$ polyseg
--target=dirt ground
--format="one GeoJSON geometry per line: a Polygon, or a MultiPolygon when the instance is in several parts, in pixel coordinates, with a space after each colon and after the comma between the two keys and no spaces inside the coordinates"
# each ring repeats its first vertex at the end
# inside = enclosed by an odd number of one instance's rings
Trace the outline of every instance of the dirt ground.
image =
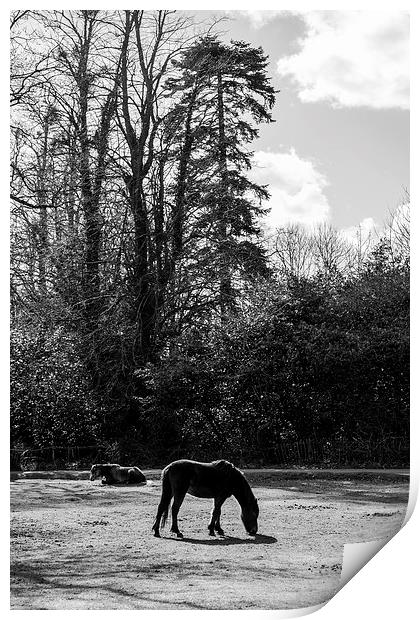
{"type": "Polygon", "coordinates": [[[344,544],[389,537],[398,531],[404,518],[408,497],[408,476],[347,475],[316,476],[275,471],[259,470],[245,473],[260,503],[259,533],[255,538],[247,535],[241,524],[238,505],[232,497],[224,504],[221,521],[226,537],[208,537],[207,528],[212,501],[187,496],[180,511],[179,524],[185,539],[175,539],[166,526],[160,539],[154,538],[151,530],[160,496],[159,472],[145,472],[149,480],[145,486],[106,486],[83,479],[16,479],[11,482],[11,609],[283,609],[303,607],[320,603],[332,597],[338,588],[344,544]]]}

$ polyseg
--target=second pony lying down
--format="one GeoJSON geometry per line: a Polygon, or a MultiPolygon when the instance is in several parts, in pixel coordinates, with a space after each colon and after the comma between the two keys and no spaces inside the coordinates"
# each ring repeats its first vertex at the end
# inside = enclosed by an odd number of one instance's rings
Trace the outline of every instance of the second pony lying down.
{"type": "Polygon", "coordinates": [[[133,484],[146,483],[146,478],[139,468],[135,466],[131,467],[122,467],[117,464],[96,464],[92,466],[90,473],[90,481],[102,478],[102,484],[133,484]]]}

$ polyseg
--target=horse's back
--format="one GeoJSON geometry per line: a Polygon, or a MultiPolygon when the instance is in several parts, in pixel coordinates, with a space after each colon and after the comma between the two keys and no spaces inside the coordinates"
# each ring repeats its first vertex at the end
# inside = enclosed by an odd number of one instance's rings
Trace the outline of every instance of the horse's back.
{"type": "Polygon", "coordinates": [[[224,459],[208,462],[204,462],[187,459],[180,459],[170,463],[165,467],[163,471],[173,469],[188,469],[202,466],[206,468],[225,469],[236,469],[234,465],[230,462],[224,459]]]}
{"type": "Polygon", "coordinates": [[[227,461],[222,460],[210,462],[203,462],[186,459],[181,459],[172,462],[163,469],[162,476],[163,476],[169,473],[183,475],[204,475],[210,472],[223,472],[233,468],[234,469],[233,465],[227,461]]]}
{"type": "Polygon", "coordinates": [[[222,493],[231,494],[231,473],[237,469],[230,462],[222,460],[210,462],[202,462],[185,459],[181,459],[173,462],[166,466],[162,473],[162,479],[170,478],[169,479],[173,488],[181,489],[186,492],[198,497],[214,497],[222,493]]]}

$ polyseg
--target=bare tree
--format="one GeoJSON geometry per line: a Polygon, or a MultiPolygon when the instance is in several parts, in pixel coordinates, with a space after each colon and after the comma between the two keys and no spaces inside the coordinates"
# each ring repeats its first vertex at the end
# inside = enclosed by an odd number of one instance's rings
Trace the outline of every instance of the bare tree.
{"type": "Polygon", "coordinates": [[[408,191],[406,191],[404,198],[396,209],[390,213],[386,225],[386,236],[388,240],[392,255],[394,260],[408,260],[410,256],[410,196],[408,191]]]}
{"type": "Polygon", "coordinates": [[[340,232],[335,229],[328,223],[318,224],[312,235],[312,244],[314,260],[317,270],[322,274],[328,277],[333,277],[347,272],[351,265],[351,247],[340,232]]]}
{"type": "Polygon", "coordinates": [[[35,101],[37,92],[47,77],[51,66],[51,46],[43,39],[42,30],[38,26],[34,12],[27,10],[17,10],[11,12],[10,17],[10,106],[15,107],[35,101]]]}
{"type": "MultiPolygon", "coordinates": [[[[157,152],[157,135],[165,113],[164,79],[167,75],[171,60],[177,56],[188,41],[184,35],[188,20],[175,16],[173,11],[124,11],[123,38],[120,57],[121,67],[121,108],[118,115],[119,125],[128,147],[129,155],[124,176],[127,188],[127,195],[134,226],[134,253],[131,286],[131,302],[137,331],[134,345],[135,357],[140,360],[147,360],[152,350],[159,305],[159,278],[156,274],[156,262],[152,259],[162,255],[164,190],[165,158],[163,151],[157,152]],[[157,168],[158,191],[153,193],[157,199],[151,206],[146,196],[146,188],[155,165],[157,168]],[[153,244],[158,246],[153,253],[153,244]]],[[[162,266],[158,265],[157,271],[161,273],[162,266]]]]}
{"type": "Polygon", "coordinates": [[[274,256],[279,265],[281,275],[287,278],[292,278],[299,279],[307,277],[313,272],[313,240],[309,233],[302,227],[297,224],[292,224],[286,227],[277,229],[275,239],[275,249],[274,256]]]}
{"type": "Polygon", "coordinates": [[[377,239],[377,231],[373,229],[366,230],[360,223],[356,230],[354,240],[349,245],[349,267],[350,271],[359,274],[363,271],[366,262],[373,248],[375,240],[377,239]]]}

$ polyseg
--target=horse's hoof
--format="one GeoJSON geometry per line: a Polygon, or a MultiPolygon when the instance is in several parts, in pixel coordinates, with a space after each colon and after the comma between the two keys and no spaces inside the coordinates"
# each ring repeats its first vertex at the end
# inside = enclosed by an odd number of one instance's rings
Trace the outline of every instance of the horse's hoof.
{"type": "Polygon", "coordinates": [[[222,529],[218,529],[220,530],[217,530],[217,532],[220,536],[224,536],[225,534],[223,530],[222,529]]]}
{"type": "Polygon", "coordinates": [[[159,532],[154,532],[154,537],[160,538],[161,537],[159,532]]]}
{"type": "Polygon", "coordinates": [[[215,536],[215,532],[213,531],[209,531],[209,536],[213,536],[214,537],[215,536]]]}

